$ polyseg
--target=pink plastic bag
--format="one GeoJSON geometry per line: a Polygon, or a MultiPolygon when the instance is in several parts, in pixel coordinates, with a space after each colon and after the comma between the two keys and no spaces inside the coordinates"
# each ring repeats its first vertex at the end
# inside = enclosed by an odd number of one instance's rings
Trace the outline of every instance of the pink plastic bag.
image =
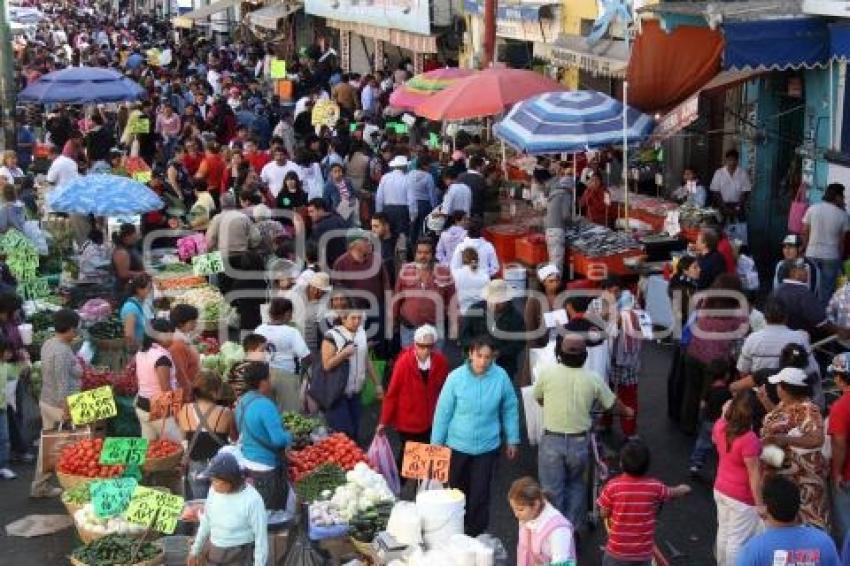
{"type": "Polygon", "coordinates": [[[385,435],[381,434],[375,436],[367,452],[367,457],[371,466],[377,471],[384,476],[389,488],[397,497],[400,492],[400,479],[393,452],[388,440],[385,435]]]}
{"type": "Polygon", "coordinates": [[[803,219],[807,210],[809,205],[807,193],[807,185],[801,184],[790,207],[788,221],[788,229],[791,233],[798,234],[802,234],[803,223],[803,219]]]}

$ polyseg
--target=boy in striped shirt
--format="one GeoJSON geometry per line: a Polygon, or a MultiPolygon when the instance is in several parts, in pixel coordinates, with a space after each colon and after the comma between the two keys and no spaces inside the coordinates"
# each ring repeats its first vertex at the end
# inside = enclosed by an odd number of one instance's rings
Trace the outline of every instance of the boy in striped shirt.
{"type": "Polygon", "coordinates": [[[609,520],[609,535],[603,559],[602,566],[649,566],[652,562],[656,518],[662,502],[688,494],[692,490],[685,483],[671,488],[655,478],[646,477],[650,464],[650,452],[645,443],[639,440],[631,440],[623,447],[620,454],[620,462],[623,473],[606,484],[596,501],[602,517],[609,520]]]}

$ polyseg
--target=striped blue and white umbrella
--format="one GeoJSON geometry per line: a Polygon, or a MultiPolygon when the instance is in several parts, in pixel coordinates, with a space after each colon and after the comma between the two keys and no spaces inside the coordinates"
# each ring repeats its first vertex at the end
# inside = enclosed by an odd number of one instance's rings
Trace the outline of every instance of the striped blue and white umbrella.
{"type": "MultiPolygon", "coordinates": [[[[532,97],[513,106],[504,119],[495,126],[494,134],[515,149],[531,154],[570,153],[610,145],[623,144],[623,107],[622,103],[604,94],[593,91],[570,91],[546,93],[532,97]]],[[[639,142],[649,136],[655,126],[653,118],[631,107],[627,108],[626,137],[629,143],[639,142]]]]}
{"type": "Polygon", "coordinates": [[[48,194],[48,205],[55,212],[78,214],[93,214],[97,216],[114,216],[139,214],[159,210],[165,206],[160,197],[145,185],[130,178],[108,174],[91,174],[75,178],[63,187],[48,194]]]}

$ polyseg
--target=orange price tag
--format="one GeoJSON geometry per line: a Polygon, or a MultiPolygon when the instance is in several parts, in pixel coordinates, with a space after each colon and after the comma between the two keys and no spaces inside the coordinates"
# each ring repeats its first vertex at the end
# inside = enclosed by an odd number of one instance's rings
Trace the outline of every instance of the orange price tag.
{"type": "Polygon", "coordinates": [[[159,394],[151,400],[151,404],[149,416],[149,420],[154,421],[169,417],[178,413],[183,404],[183,395],[181,387],[177,389],[165,392],[159,394]]]}
{"type": "Polygon", "coordinates": [[[408,442],[405,446],[401,475],[406,478],[424,480],[433,479],[442,483],[448,483],[451,451],[448,447],[412,442],[408,442]]]}

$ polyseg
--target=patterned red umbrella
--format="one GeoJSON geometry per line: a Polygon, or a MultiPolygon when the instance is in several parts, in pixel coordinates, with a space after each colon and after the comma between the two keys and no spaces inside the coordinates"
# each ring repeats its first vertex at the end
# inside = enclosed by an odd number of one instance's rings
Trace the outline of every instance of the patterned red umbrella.
{"type": "Polygon", "coordinates": [[[445,89],[460,79],[473,75],[476,71],[469,69],[452,68],[448,67],[434,70],[414,76],[393,92],[390,97],[390,106],[404,110],[412,110],[433,95],[445,89]]]}
{"type": "Polygon", "coordinates": [[[533,71],[504,68],[490,68],[458,81],[419,104],[414,110],[417,115],[436,121],[469,119],[495,115],[503,112],[514,104],[535,95],[550,92],[566,90],[564,86],[551,79],[533,71]]]}

